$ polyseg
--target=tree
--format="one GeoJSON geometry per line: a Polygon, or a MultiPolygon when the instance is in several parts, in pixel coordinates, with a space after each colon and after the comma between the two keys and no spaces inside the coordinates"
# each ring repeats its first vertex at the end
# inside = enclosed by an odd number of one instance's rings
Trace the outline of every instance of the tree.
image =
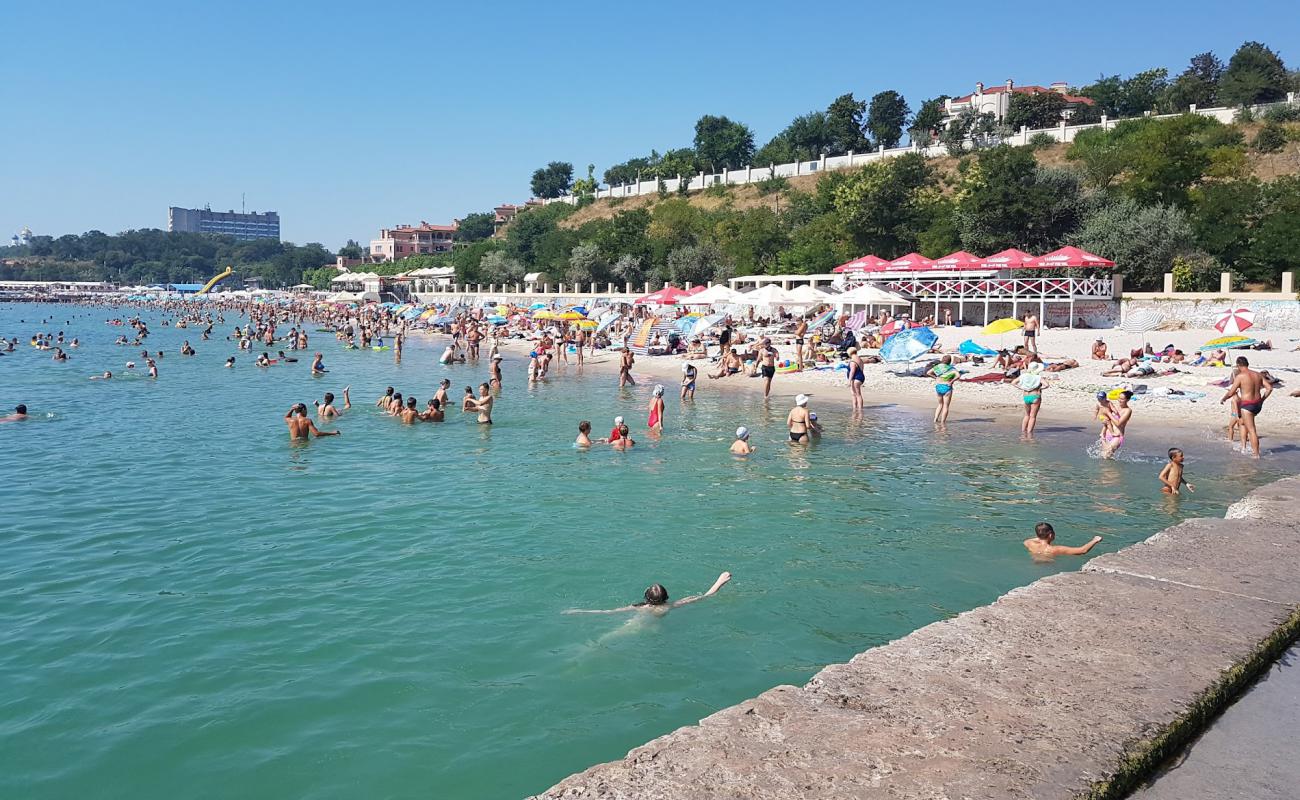
{"type": "Polygon", "coordinates": [[[1094,128],[1079,131],[1066,153],[1066,159],[1080,163],[1085,180],[1094,188],[1105,189],[1123,172],[1127,158],[1127,151],[1122,136],[1114,131],[1108,131],[1094,128]]]}
{"type": "Polygon", "coordinates": [[[870,132],[877,144],[888,149],[897,146],[902,136],[910,111],[904,97],[896,91],[887,90],[877,94],[871,99],[866,127],[870,132]]]}
{"type": "Polygon", "coordinates": [[[1199,107],[1213,107],[1216,102],[1218,87],[1224,69],[1221,61],[1211,52],[1205,52],[1192,57],[1189,65],[1169,86],[1161,105],[1164,110],[1175,114],[1188,110],[1193,104],[1199,107]]]}
{"type": "Polygon", "coordinates": [[[1261,193],[1261,183],[1253,179],[1207,182],[1193,189],[1190,221],[1199,246],[1229,266],[1235,265],[1245,254],[1250,244],[1250,227],[1261,193]]]}
{"type": "Polygon", "coordinates": [[[976,159],[966,167],[957,190],[954,217],[963,248],[975,252],[994,252],[1010,247],[1039,252],[1053,249],[1077,226],[1083,201],[1078,179],[1070,172],[1058,170],[1040,170],[1032,153],[1029,149],[1000,146],[980,152],[976,159]]]}
{"type": "Polygon", "coordinates": [[[710,243],[679,248],[669,253],[667,259],[667,269],[670,280],[675,283],[684,285],[685,283],[704,284],[716,279],[725,279],[731,275],[732,269],[731,265],[719,248],[710,243]]]}
{"type": "Polygon", "coordinates": [[[1300,263],[1300,238],[1295,235],[1300,228],[1300,176],[1291,175],[1279,178],[1263,185],[1254,215],[1249,248],[1238,263],[1241,274],[1248,279],[1280,285],[1281,272],[1300,263]]]}
{"type": "Polygon", "coordinates": [[[866,101],[857,101],[852,93],[847,93],[836,98],[828,107],[825,115],[828,138],[826,146],[828,152],[835,154],[868,151],[871,147],[871,142],[865,134],[863,117],[867,107],[866,101]]]}
{"type": "Polygon", "coordinates": [[[526,265],[541,268],[555,266],[557,262],[566,262],[572,247],[577,244],[575,232],[558,228],[558,221],[574,212],[574,208],[563,202],[536,208],[532,208],[519,213],[506,230],[506,251],[513,258],[526,265]]]}
{"type": "Polygon", "coordinates": [[[570,255],[569,266],[566,275],[568,280],[579,283],[584,283],[607,281],[609,274],[609,265],[597,245],[589,242],[585,242],[573,248],[570,255]]]}
{"type": "Polygon", "coordinates": [[[1088,251],[1115,261],[1117,268],[1136,289],[1153,289],[1161,285],[1163,274],[1172,270],[1175,257],[1196,254],[1194,234],[1185,213],[1180,209],[1165,205],[1144,205],[1130,198],[1122,198],[1101,205],[1088,215],[1077,234],[1070,239],[1072,243],[1088,251]]]}
{"type": "Polygon", "coordinates": [[[745,124],[731,121],[725,116],[704,115],[698,120],[695,126],[694,151],[701,164],[708,165],[711,170],[716,171],[725,168],[737,168],[751,163],[754,152],[753,134],[745,124]]]}
{"type": "Polygon", "coordinates": [[[455,240],[459,242],[470,243],[482,240],[492,236],[495,229],[495,214],[485,212],[475,212],[466,215],[460,222],[455,233],[455,240]]]}
{"type": "Polygon", "coordinates": [[[776,264],[778,253],[788,244],[788,239],[779,219],[771,208],[761,207],[739,212],[725,212],[714,226],[713,238],[726,260],[740,274],[763,274],[776,264]]]}
{"type": "Polygon", "coordinates": [[[608,261],[614,261],[625,254],[629,254],[644,258],[649,252],[647,233],[651,220],[650,213],[645,209],[635,209],[616,214],[613,218],[606,221],[592,232],[591,241],[597,245],[603,257],[608,261]]]}
{"type": "Polygon", "coordinates": [[[945,102],[948,98],[946,94],[924,101],[917,112],[908,131],[910,140],[918,143],[922,146],[928,146],[934,138],[939,135],[945,113],[945,102]]]}
{"type": "Polygon", "coordinates": [[[813,111],[794,119],[787,128],[778,134],[754,155],[753,162],[761,165],[785,163],[815,159],[828,150],[831,143],[831,136],[827,114],[819,111],[813,111]]]}
{"type": "Polygon", "coordinates": [[[480,278],[491,283],[512,283],[521,281],[526,273],[525,265],[520,261],[499,250],[493,250],[482,256],[478,271],[480,278]]]}
{"type": "Polygon", "coordinates": [[[645,262],[641,257],[631,254],[624,254],[613,264],[612,271],[616,277],[626,283],[630,283],[636,286],[642,285],[649,277],[649,273],[645,268],[645,262]]]}
{"type": "Polygon", "coordinates": [[[937,193],[937,183],[931,168],[919,153],[908,153],[898,157],[876,161],[855,172],[833,179],[833,209],[841,225],[861,252],[900,255],[916,248],[919,234],[929,226],[925,193],[937,193]]]}
{"type": "Polygon", "coordinates": [[[1005,122],[1012,130],[1018,130],[1023,127],[1038,129],[1054,127],[1060,122],[1067,105],[1065,97],[1059,93],[1050,91],[1036,94],[1015,93],[1010,100],[1005,122]]]}
{"type": "Polygon", "coordinates": [[[597,188],[598,183],[594,177],[595,164],[589,164],[587,168],[587,177],[573,182],[571,189],[572,193],[580,198],[593,196],[597,188]]]}
{"type": "Polygon", "coordinates": [[[1245,43],[1233,54],[1219,81],[1218,88],[1218,99],[1225,104],[1233,106],[1274,102],[1285,98],[1289,84],[1289,77],[1281,58],[1273,51],[1259,42],[1250,41],[1245,43]]]}
{"type": "Polygon", "coordinates": [[[345,245],[339,249],[337,255],[344,258],[351,259],[359,259],[363,258],[365,254],[359,243],[352,239],[348,239],[345,245]]]}
{"type": "Polygon", "coordinates": [[[546,166],[535,170],[532,176],[530,185],[532,193],[535,197],[546,199],[558,197],[568,192],[572,184],[573,167],[571,163],[563,162],[551,162],[546,166]]]}
{"type": "Polygon", "coordinates": [[[1166,68],[1159,68],[1138,73],[1127,79],[1121,79],[1118,75],[1104,76],[1094,83],[1077,90],[1077,93],[1094,100],[1096,109],[1111,118],[1123,118],[1140,116],[1156,108],[1162,99],[1168,85],[1166,68]]]}

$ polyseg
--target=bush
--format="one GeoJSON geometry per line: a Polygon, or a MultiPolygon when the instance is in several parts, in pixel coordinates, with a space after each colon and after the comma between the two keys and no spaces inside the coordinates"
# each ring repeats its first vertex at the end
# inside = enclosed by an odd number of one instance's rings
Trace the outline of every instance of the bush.
{"type": "Polygon", "coordinates": [[[764,196],[772,194],[785,192],[789,187],[789,182],[787,178],[780,176],[773,176],[773,177],[759,181],[755,184],[759,195],[764,196]]]}
{"type": "Polygon", "coordinates": [[[1300,105],[1288,103],[1270,108],[1262,115],[1263,119],[1267,122],[1277,123],[1292,122],[1300,122],[1300,105]]]}
{"type": "Polygon", "coordinates": [[[1234,116],[1234,121],[1237,123],[1249,123],[1254,121],[1254,114],[1250,106],[1243,106],[1238,109],[1234,116]]]}
{"type": "Polygon", "coordinates": [[[1219,291],[1221,268],[1215,259],[1203,253],[1191,253],[1186,255],[1178,256],[1172,260],[1171,269],[1174,280],[1174,290],[1180,292],[1208,292],[1219,291]]]}
{"type": "Polygon", "coordinates": [[[1054,146],[1057,144],[1056,138],[1044,132],[1034,133],[1028,140],[1027,145],[1031,150],[1039,150],[1054,146]]]}
{"type": "Polygon", "coordinates": [[[616,207],[624,203],[625,198],[621,197],[611,197],[608,204],[611,207],[616,207]]]}
{"type": "Polygon", "coordinates": [[[705,190],[704,195],[711,197],[727,197],[731,194],[732,188],[730,184],[718,182],[710,186],[705,190]]]}
{"type": "Polygon", "coordinates": [[[1259,130],[1252,145],[1255,150],[1262,153],[1271,153],[1282,149],[1287,141],[1287,132],[1279,122],[1267,122],[1259,130]]]}

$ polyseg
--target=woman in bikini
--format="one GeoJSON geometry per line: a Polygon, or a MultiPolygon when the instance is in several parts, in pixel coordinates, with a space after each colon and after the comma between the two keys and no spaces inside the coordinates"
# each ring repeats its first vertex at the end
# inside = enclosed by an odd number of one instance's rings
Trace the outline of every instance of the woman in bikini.
{"type": "Polygon", "coordinates": [[[1036,361],[1029,364],[1028,368],[1020,374],[1015,384],[1022,393],[1022,398],[1024,410],[1021,427],[1022,437],[1027,438],[1032,438],[1041,404],[1042,392],[1045,386],[1041,377],[1043,366],[1041,362],[1036,361]]]}

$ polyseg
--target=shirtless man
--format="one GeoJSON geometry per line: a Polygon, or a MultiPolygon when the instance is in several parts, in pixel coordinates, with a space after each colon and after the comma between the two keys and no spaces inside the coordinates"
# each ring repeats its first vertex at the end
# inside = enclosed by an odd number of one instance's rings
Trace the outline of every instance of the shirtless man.
{"type": "Polygon", "coordinates": [[[796,350],[796,361],[797,369],[801,371],[803,367],[804,343],[808,327],[807,319],[801,319],[797,325],[794,333],[796,350]]]}
{"type": "Polygon", "coordinates": [[[28,419],[28,414],[26,404],[20,404],[15,407],[14,413],[0,419],[0,423],[23,421],[28,419]]]}
{"type": "Polygon", "coordinates": [[[291,440],[308,440],[313,433],[318,438],[326,436],[336,436],[341,435],[340,431],[323,432],[317,429],[314,423],[308,415],[306,404],[300,403],[290,408],[284,418],[288,426],[291,440]]]}
{"type": "Polygon", "coordinates": [[[436,400],[441,408],[445,409],[448,403],[449,399],[447,390],[449,389],[451,382],[449,379],[442,379],[433,399],[436,400]]]}
{"type": "Polygon", "coordinates": [[[806,444],[810,441],[809,431],[810,421],[807,407],[809,398],[806,394],[799,394],[795,399],[795,406],[789,413],[787,417],[787,425],[791,444],[806,444]]]}
{"type": "Polygon", "coordinates": [[[430,422],[442,422],[445,418],[445,413],[443,409],[442,404],[437,398],[429,399],[426,410],[421,416],[422,420],[430,422]]]}
{"type": "Polygon", "coordinates": [[[771,384],[776,371],[776,359],[778,352],[772,345],[770,339],[764,338],[761,343],[758,353],[758,359],[764,382],[764,399],[768,398],[770,394],[771,384]]]}
{"type": "Polygon", "coordinates": [[[1082,555],[1087,553],[1102,540],[1102,536],[1095,536],[1084,546],[1072,547],[1054,544],[1055,533],[1053,528],[1049,523],[1041,522],[1035,526],[1035,537],[1024,541],[1024,545],[1035,560],[1049,560],[1057,555],[1082,555]]]}
{"type": "Polygon", "coordinates": [[[489,384],[485,382],[480,385],[479,390],[479,396],[471,401],[474,403],[474,408],[478,413],[478,423],[489,425],[493,424],[492,415],[491,417],[494,399],[491,395],[489,384]]]}
{"type": "MultiPolygon", "coordinates": [[[[331,392],[324,393],[324,403],[316,402],[315,405],[317,409],[318,416],[323,419],[328,419],[337,418],[341,413],[333,404],[335,397],[331,392]]],[[[345,403],[344,410],[348,410],[351,408],[350,399],[350,386],[344,388],[342,393],[345,403]]]]}
{"type": "Polygon", "coordinates": [[[1255,421],[1257,416],[1262,410],[1263,403],[1272,393],[1272,385],[1266,376],[1249,368],[1249,360],[1244,356],[1239,356],[1236,360],[1237,373],[1227,391],[1221,399],[1221,404],[1226,402],[1235,395],[1238,399],[1242,429],[1242,446],[1246,449],[1248,442],[1255,458],[1260,458],[1260,445],[1255,421]]]}
{"type": "Polygon", "coordinates": [[[1025,314],[1024,321],[1024,345],[1026,349],[1033,353],[1037,353],[1037,346],[1036,342],[1039,329],[1039,321],[1036,315],[1032,311],[1025,314]]]}
{"type": "Polygon", "coordinates": [[[584,362],[584,356],[583,352],[584,348],[587,344],[588,337],[586,332],[580,326],[574,337],[574,342],[576,350],[576,362],[578,366],[582,366],[584,362]]]}
{"type": "Polygon", "coordinates": [[[418,403],[415,397],[411,397],[407,399],[405,407],[400,410],[397,415],[404,424],[412,424],[423,419],[418,409],[418,403]]]}

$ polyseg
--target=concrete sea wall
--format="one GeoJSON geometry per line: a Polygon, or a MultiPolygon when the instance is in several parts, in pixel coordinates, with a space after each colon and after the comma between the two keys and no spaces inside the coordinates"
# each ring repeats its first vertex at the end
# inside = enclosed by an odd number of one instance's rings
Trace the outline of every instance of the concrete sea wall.
{"type": "Polygon", "coordinates": [[[1191,519],[1123,550],[1094,558],[1080,570],[1047,577],[978,608],[822,670],[803,687],[781,686],[634,749],[626,757],[571,776],[537,797],[545,800],[708,798],[837,798],[1117,798],[1197,731],[1300,633],[1300,520],[1300,476],[1257,489],[1230,509],[1225,519],[1191,519]]]}

